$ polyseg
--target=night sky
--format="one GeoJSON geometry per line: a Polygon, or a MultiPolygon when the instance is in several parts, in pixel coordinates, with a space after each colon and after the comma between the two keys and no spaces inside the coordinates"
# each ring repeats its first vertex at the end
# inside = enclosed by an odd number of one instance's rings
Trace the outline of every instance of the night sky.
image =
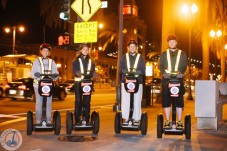
{"type": "MultiPolygon", "coordinates": [[[[40,16],[40,6],[39,1],[33,0],[34,1],[28,0],[8,0],[7,5],[5,9],[0,8],[0,28],[3,29],[5,25],[10,25],[10,26],[23,24],[26,28],[26,33],[21,33],[17,32],[16,36],[16,40],[24,44],[29,43],[42,43],[44,37],[42,33],[43,29],[43,20],[40,16]]],[[[147,37],[149,41],[154,40],[160,43],[161,41],[161,11],[162,13],[161,1],[153,0],[137,0],[136,2],[139,8],[139,13],[140,19],[144,20],[148,27],[147,37]]],[[[57,43],[56,36],[64,31],[61,29],[54,29],[52,30],[47,27],[46,30],[46,41],[50,41],[50,43],[57,43]]],[[[109,10],[109,12],[118,10],[118,3],[114,0],[109,0],[108,4],[108,8],[104,8],[109,10]]],[[[9,34],[7,35],[1,30],[0,34],[6,36],[6,38],[10,38],[13,36],[9,34]]]]}

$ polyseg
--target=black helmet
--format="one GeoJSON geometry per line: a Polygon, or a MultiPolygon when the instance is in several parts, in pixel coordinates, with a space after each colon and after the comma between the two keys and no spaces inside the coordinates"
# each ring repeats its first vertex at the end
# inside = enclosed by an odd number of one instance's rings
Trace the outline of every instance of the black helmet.
{"type": "Polygon", "coordinates": [[[175,40],[178,41],[178,37],[174,34],[170,34],[167,38],[167,41],[171,40],[175,40]]]}
{"type": "Polygon", "coordinates": [[[50,44],[46,43],[44,43],[40,45],[40,50],[45,49],[43,48],[47,48],[50,52],[51,47],[50,44]]]}
{"type": "Polygon", "coordinates": [[[128,46],[131,44],[135,44],[137,46],[138,45],[136,41],[135,40],[131,40],[128,42],[128,46]]]}
{"type": "Polygon", "coordinates": [[[88,47],[89,49],[89,44],[85,43],[83,43],[81,44],[79,49],[82,50],[83,47],[88,47]]]}

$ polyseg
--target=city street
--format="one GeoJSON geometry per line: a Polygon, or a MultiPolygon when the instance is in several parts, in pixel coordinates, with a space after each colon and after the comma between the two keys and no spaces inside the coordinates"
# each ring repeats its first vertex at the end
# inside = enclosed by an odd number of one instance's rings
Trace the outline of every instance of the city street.
{"type": "MultiPolygon", "coordinates": [[[[143,111],[148,111],[148,128],[147,135],[141,135],[140,131],[122,131],[121,134],[115,134],[114,129],[114,120],[115,112],[113,112],[113,105],[115,102],[115,88],[109,88],[105,89],[96,89],[95,93],[93,93],[91,106],[91,111],[95,110],[99,112],[100,116],[100,129],[98,135],[92,135],[92,131],[73,131],[71,135],[93,137],[95,140],[82,142],[67,142],[58,140],[58,138],[66,136],[65,116],[67,110],[73,111],[74,103],[74,95],[68,95],[64,101],[53,100],[53,110],[59,110],[61,115],[61,131],[60,135],[54,135],[54,132],[33,132],[31,136],[27,136],[26,131],[26,113],[29,109],[34,111],[35,102],[31,102],[24,100],[17,100],[13,101],[7,98],[0,98],[0,135],[4,130],[12,128],[18,130],[22,135],[23,141],[21,147],[17,150],[24,151],[60,151],[64,150],[68,151],[72,150],[82,150],[113,151],[117,150],[122,151],[145,151],[162,150],[160,151],[169,150],[184,150],[188,151],[193,150],[199,151],[200,150],[227,150],[227,135],[217,135],[214,131],[202,130],[196,130],[196,119],[194,115],[194,101],[185,100],[185,108],[183,114],[183,118],[188,112],[192,118],[192,133],[191,140],[186,140],[184,135],[163,135],[163,139],[158,139],[156,131],[157,122],[157,114],[162,112],[161,104],[156,103],[154,102],[153,106],[143,108],[143,111]]],[[[0,146],[0,150],[4,150],[1,145],[0,146]]]]}

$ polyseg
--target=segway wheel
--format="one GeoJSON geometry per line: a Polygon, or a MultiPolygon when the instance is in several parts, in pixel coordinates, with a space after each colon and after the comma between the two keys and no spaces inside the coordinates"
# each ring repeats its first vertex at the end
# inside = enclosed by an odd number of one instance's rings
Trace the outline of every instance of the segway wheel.
{"type": "Polygon", "coordinates": [[[161,113],[157,115],[157,138],[162,138],[163,128],[163,116],[161,113]]]}
{"type": "Polygon", "coordinates": [[[115,117],[115,121],[114,125],[115,131],[116,134],[120,134],[121,132],[121,123],[122,119],[121,116],[121,112],[117,111],[119,112],[116,112],[115,117]]]}
{"type": "Polygon", "coordinates": [[[59,111],[55,111],[54,114],[54,133],[55,135],[59,135],[60,133],[61,127],[61,123],[60,112],[59,111]]]}
{"type": "Polygon", "coordinates": [[[100,121],[99,113],[94,111],[93,118],[93,124],[92,122],[93,126],[93,131],[92,129],[93,134],[98,134],[99,131],[100,121]]]}
{"type": "Polygon", "coordinates": [[[148,117],[147,112],[144,112],[141,117],[141,121],[140,125],[141,133],[142,135],[146,135],[147,131],[148,119],[148,117]]]}
{"type": "Polygon", "coordinates": [[[185,117],[185,121],[184,125],[185,131],[185,135],[186,139],[190,139],[191,137],[191,116],[187,114],[185,117]]]}
{"type": "Polygon", "coordinates": [[[33,127],[33,113],[30,111],[28,111],[27,114],[27,135],[32,135],[33,127]]]}
{"type": "Polygon", "coordinates": [[[66,113],[66,134],[69,135],[72,133],[73,125],[73,117],[72,112],[71,114],[68,110],[66,113]]]}

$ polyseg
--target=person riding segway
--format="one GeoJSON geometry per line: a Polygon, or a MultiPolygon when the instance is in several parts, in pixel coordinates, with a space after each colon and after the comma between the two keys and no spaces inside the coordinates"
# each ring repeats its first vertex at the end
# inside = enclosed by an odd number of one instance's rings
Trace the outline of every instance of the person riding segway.
{"type": "Polygon", "coordinates": [[[120,134],[122,129],[123,130],[141,130],[141,135],[146,135],[147,129],[147,113],[145,112],[141,114],[141,110],[142,94],[143,88],[142,84],[143,80],[142,77],[145,73],[145,63],[144,59],[141,55],[137,53],[137,43],[135,40],[131,40],[128,44],[128,47],[129,53],[126,53],[122,58],[121,63],[120,70],[122,73],[121,94],[121,110],[117,111],[115,115],[115,121],[114,125],[116,134],[120,134]]]}
{"type": "Polygon", "coordinates": [[[31,75],[34,80],[33,79],[33,83],[36,99],[36,124],[32,124],[34,123],[33,118],[33,112],[28,110],[27,115],[27,135],[31,135],[33,130],[38,131],[50,131],[54,130],[55,135],[59,135],[61,126],[59,125],[61,124],[60,117],[60,113],[59,111],[55,111],[53,117],[53,121],[51,120],[52,104],[52,96],[53,92],[54,84],[53,80],[57,80],[58,76],[58,73],[57,68],[55,63],[52,59],[48,58],[50,50],[51,49],[49,44],[42,44],[40,47],[40,51],[41,57],[39,57],[34,61],[31,72],[31,75]]]}
{"type": "Polygon", "coordinates": [[[73,70],[75,77],[75,106],[74,117],[76,118],[73,118],[73,113],[67,112],[66,115],[66,132],[67,134],[71,134],[72,130],[92,130],[94,134],[98,134],[99,130],[99,113],[95,111],[93,111],[90,119],[90,106],[91,96],[94,84],[92,79],[91,79],[94,73],[95,69],[95,65],[92,59],[89,55],[89,46],[86,44],[82,44],[80,47],[80,53],[75,59],[73,63],[73,70]],[[73,123],[73,119],[75,119],[75,124],[73,123]]]}
{"type": "Polygon", "coordinates": [[[162,114],[159,114],[157,118],[157,137],[160,138],[162,137],[162,133],[169,134],[186,134],[186,139],[190,139],[190,133],[191,129],[190,124],[190,115],[186,115],[184,123],[185,121],[186,124],[184,128],[183,123],[181,120],[182,112],[182,110],[184,106],[184,97],[185,89],[183,85],[184,81],[184,72],[186,71],[187,65],[187,57],[185,52],[181,50],[176,47],[177,45],[178,39],[176,35],[174,34],[170,34],[167,39],[169,47],[166,51],[162,52],[161,57],[160,55],[159,67],[162,74],[162,106],[164,109],[166,117],[166,121],[163,129],[163,118],[162,114]],[[172,104],[172,122],[170,122],[170,108],[172,104]],[[177,115],[178,121],[176,121],[176,113],[177,115]]]}

